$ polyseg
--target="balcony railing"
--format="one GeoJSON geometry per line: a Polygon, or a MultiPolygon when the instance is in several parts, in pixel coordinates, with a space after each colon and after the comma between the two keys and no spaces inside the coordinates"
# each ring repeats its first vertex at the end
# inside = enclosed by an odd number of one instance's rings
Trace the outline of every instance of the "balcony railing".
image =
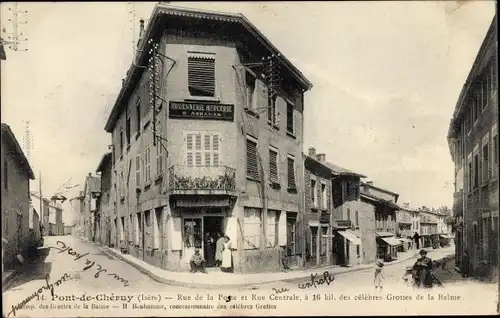
{"type": "Polygon", "coordinates": [[[169,168],[169,185],[168,192],[172,194],[234,194],[236,189],[236,178],[235,169],[225,166],[188,166],[174,165],[169,168]]]}

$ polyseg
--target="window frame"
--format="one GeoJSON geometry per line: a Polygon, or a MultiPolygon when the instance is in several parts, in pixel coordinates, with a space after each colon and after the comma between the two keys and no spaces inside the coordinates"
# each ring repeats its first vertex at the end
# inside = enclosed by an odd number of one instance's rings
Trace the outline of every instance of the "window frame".
{"type": "Polygon", "coordinates": [[[296,160],[295,156],[291,155],[292,154],[287,154],[287,186],[288,192],[293,191],[297,191],[297,173],[296,160]],[[291,181],[290,176],[290,161],[291,159],[293,163],[292,166],[293,178],[291,181]],[[290,182],[293,181],[293,184],[290,182]]]}
{"type": "Polygon", "coordinates": [[[317,181],[315,178],[311,177],[310,181],[311,193],[312,194],[311,196],[312,206],[313,208],[317,208],[318,204],[317,191],[317,181]]]}
{"type": "Polygon", "coordinates": [[[217,90],[217,79],[216,54],[209,52],[200,52],[188,51],[187,54],[187,90],[190,96],[194,98],[215,98],[217,90]],[[209,93],[205,94],[201,94],[195,90],[203,91],[206,86],[196,86],[197,83],[202,82],[207,82],[207,78],[205,77],[200,78],[200,74],[199,70],[203,68],[203,73],[206,73],[210,72],[208,79],[212,80],[213,77],[213,83],[211,82],[209,93]],[[195,66],[194,60],[202,61],[206,61],[204,63],[210,63],[210,69],[205,65],[201,66],[201,64],[196,65],[197,71],[191,68],[190,65],[195,66]],[[197,76],[198,78],[192,78],[197,76]]]}
{"type": "Polygon", "coordinates": [[[271,145],[269,145],[269,180],[271,184],[279,184],[280,182],[280,171],[279,166],[280,158],[279,149],[271,145]],[[275,163],[276,174],[275,179],[273,179],[272,172],[271,173],[272,169],[271,154],[272,153],[276,154],[276,158],[275,163]]]}
{"type": "Polygon", "coordinates": [[[254,180],[259,180],[260,182],[259,163],[259,153],[258,148],[259,146],[258,139],[252,136],[247,134],[246,137],[246,145],[245,149],[246,149],[245,153],[246,159],[246,178],[248,178],[254,180]],[[249,153],[249,143],[251,143],[255,144],[255,172],[249,171],[251,170],[249,158],[248,159],[249,153]]]}
{"type": "Polygon", "coordinates": [[[295,136],[296,125],[295,118],[295,104],[288,100],[285,100],[286,104],[286,130],[287,134],[294,136],[295,136]],[[289,130],[289,118],[291,118],[292,126],[292,130],[289,130]],[[291,108],[291,115],[290,113],[290,109],[288,108],[291,108]]]}
{"type": "Polygon", "coordinates": [[[146,147],[144,153],[144,181],[146,184],[150,182],[151,182],[151,153],[149,145],[147,146],[146,147]]]}
{"type": "Polygon", "coordinates": [[[320,185],[321,185],[320,189],[321,197],[321,201],[323,211],[328,209],[328,190],[327,183],[323,181],[321,181],[320,185]]]}
{"type": "Polygon", "coordinates": [[[276,246],[277,244],[278,232],[277,228],[278,224],[278,219],[280,215],[280,211],[274,210],[267,210],[266,231],[265,235],[266,241],[266,248],[272,248],[276,246]],[[273,233],[272,235],[269,233],[273,233]]]}
{"type": "Polygon", "coordinates": [[[262,209],[256,208],[244,208],[243,223],[243,238],[244,250],[260,250],[260,242],[262,234],[262,209]],[[248,226],[250,226],[251,231],[251,235],[248,235],[248,226]],[[253,240],[252,242],[247,238],[251,237],[253,240]],[[250,219],[250,211],[252,215],[250,219]],[[256,216],[255,218],[252,216],[256,216]]]}
{"type": "Polygon", "coordinates": [[[253,111],[257,109],[258,107],[258,102],[257,104],[258,95],[254,100],[254,94],[255,96],[257,91],[258,85],[258,79],[256,74],[251,70],[247,67],[245,67],[244,70],[244,76],[246,100],[244,109],[253,111]],[[249,92],[250,88],[248,84],[248,78],[251,77],[253,81],[253,89],[251,93],[249,92]]]}

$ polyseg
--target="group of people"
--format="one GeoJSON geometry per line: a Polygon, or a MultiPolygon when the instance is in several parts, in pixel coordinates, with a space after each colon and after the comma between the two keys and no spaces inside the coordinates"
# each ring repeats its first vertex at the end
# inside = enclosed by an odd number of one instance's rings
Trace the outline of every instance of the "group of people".
{"type": "Polygon", "coordinates": [[[231,272],[233,267],[232,264],[231,242],[229,237],[220,233],[216,233],[216,240],[210,232],[205,234],[206,260],[200,253],[200,249],[196,248],[194,253],[190,261],[191,272],[196,272],[200,271],[206,274],[206,267],[218,267],[225,272],[231,272]]]}
{"type": "MultiPolygon", "coordinates": [[[[408,282],[411,276],[411,282],[414,287],[421,288],[432,288],[435,283],[442,285],[440,281],[434,276],[433,271],[433,263],[431,259],[427,255],[427,251],[421,249],[420,254],[420,258],[416,261],[414,265],[406,268],[406,272],[403,277],[404,281],[408,282]]],[[[374,284],[376,289],[382,290],[383,286],[384,276],[383,271],[384,263],[381,261],[377,261],[375,271],[374,284]]]]}

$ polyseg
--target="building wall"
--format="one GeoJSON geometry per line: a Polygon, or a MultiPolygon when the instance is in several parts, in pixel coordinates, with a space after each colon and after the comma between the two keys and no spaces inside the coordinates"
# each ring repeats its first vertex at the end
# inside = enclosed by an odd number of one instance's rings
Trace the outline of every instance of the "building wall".
{"type": "MultiPolygon", "coordinates": [[[[288,193],[286,186],[286,155],[291,154],[295,155],[297,189],[302,186],[303,170],[301,163],[302,127],[302,97],[297,95],[291,96],[298,109],[295,113],[296,125],[296,136],[290,137],[285,133],[286,122],[283,116],[278,129],[268,127],[265,113],[258,118],[246,115],[243,109],[244,97],[236,84],[240,80],[232,65],[241,63],[234,43],[208,36],[201,38],[184,33],[182,36],[169,32],[160,43],[160,50],[177,62],[173,66],[167,62],[163,74],[170,70],[164,90],[159,94],[168,101],[182,101],[191,98],[187,89],[187,50],[216,53],[216,95],[220,104],[235,104],[235,122],[168,119],[168,105],[164,105],[157,115],[161,122],[158,126],[169,153],[163,165],[163,173],[156,170],[156,152],[152,145],[151,123],[147,124],[151,116],[146,104],[141,105],[141,132],[137,133],[137,118],[135,109],[138,95],[144,101],[148,101],[147,80],[149,74],[145,71],[137,89],[128,100],[131,132],[130,145],[125,141],[123,151],[120,150],[120,130],[125,140],[125,112],[120,116],[112,133],[114,152],[112,183],[116,196],[110,200],[116,205],[116,213],[112,214],[113,230],[121,246],[128,249],[129,253],[155,265],[170,269],[187,268],[187,255],[180,260],[180,252],[172,248],[172,242],[178,241],[181,230],[172,225],[182,220],[183,214],[177,209],[170,206],[166,196],[157,196],[167,191],[169,167],[186,165],[185,132],[218,132],[220,148],[220,164],[236,169],[237,201],[225,213],[227,219],[234,218],[240,226],[244,223],[244,207],[264,208],[260,194],[260,183],[247,180],[245,170],[246,133],[258,139],[258,150],[264,167],[268,167],[268,148],[270,144],[279,148],[279,172],[282,190],[267,189],[267,208],[283,212],[299,212],[302,202],[300,193],[288,193]],[[135,167],[137,155],[143,157],[147,146],[151,148],[151,182],[145,182],[141,167],[141,179],[137,184],[135,167]],[[137,213],[152,211],[157,208],[162,208],[162,220],[153,219],[152,224],[145,224],[137,240],[137,226],[132,223],[137,213]],[[160,247],[154,248],[155,231],[161,228],[170,229],[173,233],[163,230],[160,247]],[[123,216],[125,230],[121,238],[120,221],[123,216]],[[115,219],[118,226],[114,226],[115,219]]],[[[233,262],[236,271],[255,271],[278,266],[278,247],[243,251],[242,229],[229,229],[226,221],[224,230],[233,233],[231,239],[238,252],[233,252],[233,262]]],[[[278,112],[286,114],[284,103],[278,103],[278,112]]],[[[260,93],[257,98],[262,106],[264,101],[260,93]]],[[[262,218],[266,219],[265,211],[262,218]]]]}
{"type": "Polygon", "coordinates": [[[56,221],[56,226],[57,230],[56,231],[57,235],[64,235],[64,225],[62,221],[62,216],[63,210],[60,208],[55,207],[56,221]]]}
{"type": "Polygon", "coordinates": [[[349,265],[366,264],[373,263],[376,259],[376,240],[375,217],[375,207],[371,204],[359,200],[357,201],[347,201],[344,205],[346,209],[343,219],[352,221],[354,225],[356,235],[362,240],[361,249],[359,257],[357,257],[357,253],[356,246],[353,244],[349,244],[350,248],[349,255],[356,256],[356,257],[351,257],[349,265]],[[355,214],[357,210],[358,214],[358,222],[356,222],[355,214]]]}
{"type": "Polygon", "coordinates": [[[101,215],[100,222],[101,220],[100,228],[101,226],[100,234],[101,232],[101,243],[105,245],[109,245],[112,241],[111,232],[111,224],[110,213],[111,207],[110,203],[111,187],[111,174],[112,172],[111,167],[111,163],[107,164],[109,165],[105,165],[103,170],[101,173],[101,191],[100,208],[99,208],[101,215]]]}
{"type": "Polygon", "coordinates": [[[2,238],[8,241],[2,244],[2,248],[4,257],[5,267],[7,269],[11,266],[16,254],[25,252],[32,244],[29,226],[29,206],[30,202],[29,181],[25,171],[18,165],[16,157],[13,157],[13,153],[10,147],[2,140],[1,154],[2,188],[2,198],[1,202],[2,212],[2,238]],[[20,219],[18,220],[18,214],[20,219]]]}

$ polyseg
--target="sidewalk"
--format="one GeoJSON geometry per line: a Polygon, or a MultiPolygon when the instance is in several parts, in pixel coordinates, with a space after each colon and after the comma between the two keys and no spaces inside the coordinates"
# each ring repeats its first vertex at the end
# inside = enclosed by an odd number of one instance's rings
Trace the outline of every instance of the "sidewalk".
{"type": "MultiPolygon", "coordinates": [[[[136,268],[141,272],[149,276],[156,281],[162,283],[169,285],[205,289],[240,288],[280,281],[293,281],[299,279],[309,280],[312,274],[320,273],[327,271],[334,275],[339,275],[373,268],[374,264],[365,264],[348,268],[335,266],[327,266],[308,269],[292,270],[286,272],[256,273],[245,274],[233,273],[230,274],[218,271],[211,272],[207,274],[197,273],[167,271],[149,264],[128,254],[122,254],[119,250],[103,246],[97,243],[91,242],[84,238],[79,238],[85,241],[97,245],[101,251],[123,261],[136,268]]],[[[398,259],[394,261],[385,263],[388,266],[394,265],[416,257],[418,254],[418,250],[409,250],[411,251],[398,253],[398,259]]]]}

